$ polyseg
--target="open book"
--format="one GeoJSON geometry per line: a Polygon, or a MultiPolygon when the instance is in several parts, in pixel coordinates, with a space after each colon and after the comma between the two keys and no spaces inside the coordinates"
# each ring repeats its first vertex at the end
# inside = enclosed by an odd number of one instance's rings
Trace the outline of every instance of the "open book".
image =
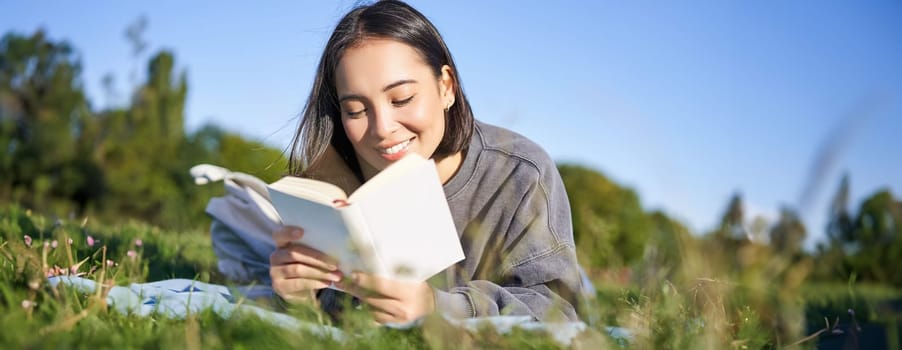
{"type": "Polygon", "coordinates": [[[368,272],[394,279],[421,282],[464,258],[458,235],[433,161],[411,154],[392,164],[365,183],[349,196],[336,186],[325,182],[295,177],[284,177],[268,186],[270,197],[284,224],[303,228],[305,233],[299,242],[336,258],[343,273],[347,274],[355,270],[368,272]]]}

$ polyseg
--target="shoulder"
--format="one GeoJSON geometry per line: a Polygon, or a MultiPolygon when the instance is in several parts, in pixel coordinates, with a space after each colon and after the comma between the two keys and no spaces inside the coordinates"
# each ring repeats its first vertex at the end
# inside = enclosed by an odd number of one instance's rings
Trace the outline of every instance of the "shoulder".
{"type": "Polygon", "coordinates": [[[534,171],[539,177],[543,177],[549,172],[557,173],[553,160],[542,147],[525,136],[505,128],[478,121],[474,135],[482,145],[482,152],[489,162],[518,163],[521,167],[534,171]]]}
{"type": "Polygon", "coordinates": [[[508,199],[502,204],[514,207],[513,221],[527,226],[534,220],[548,220],[545,225],[558,244],[572,245],[572,230],[569,204],[563,182],[555,164],[546,151],[536,143],[524,136],[504,128],[477,121],[475,137],[479,137],[482,147],[478,168],[483,170],[484,177],[480,184],[482,188],[491,188],[501,194],[494,197],[508,199]]]}
{"type": "Polygon", "coordinates": [[[477,120],[467,151],[460,169],[453,179],[445,187],[448,199],[452,200],[491,193],[506,192],[510,194],[525,193],[533,189],[539,189],[545,192],[560,187],[560,176],[554,162],[542,147],[526,137],[510,130],[483,122],[477,120]]]}

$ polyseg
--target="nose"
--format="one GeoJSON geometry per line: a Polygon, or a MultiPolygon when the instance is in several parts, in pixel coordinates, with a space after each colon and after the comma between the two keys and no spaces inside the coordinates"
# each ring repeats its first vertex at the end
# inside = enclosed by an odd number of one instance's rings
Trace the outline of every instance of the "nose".
{"type": "Polygon", "coordinates": [[[397,130],[399,125],[391,108],[386,106],[382,106],[373,108],[373,113],[371,114],[370,133],[375,136],[381,139],[386,139],[397,130]]]}

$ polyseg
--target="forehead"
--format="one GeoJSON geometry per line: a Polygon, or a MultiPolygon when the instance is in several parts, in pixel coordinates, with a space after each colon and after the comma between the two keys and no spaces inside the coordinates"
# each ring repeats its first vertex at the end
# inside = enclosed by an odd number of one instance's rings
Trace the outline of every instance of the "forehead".
{"type": "Polygon", "coordinates": [[[398,80],[407,79],[422,81],[432,74],[431,68],[427,65],[418,51],[409,45],[402,42],[390,39],[373,38],[367,39],[356,45],[346,49],[338,63],[335,70],[336,88],[340,91],[364,92],[374,89],[379,89],[398,80]]]}

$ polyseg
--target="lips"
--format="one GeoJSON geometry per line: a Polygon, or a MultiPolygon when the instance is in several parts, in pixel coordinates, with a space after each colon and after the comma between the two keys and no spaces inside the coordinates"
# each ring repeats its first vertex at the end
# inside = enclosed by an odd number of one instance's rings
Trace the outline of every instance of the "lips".
{"type": "Polygon", "coordinates": [[[389,155],[395,154],[404,150],[408,147],[411,141],[411,139],[407,140],[390,147],[380,149],[381,153],[389,155]]]}
{"type": "Polygon", "coordinates": [[[407,149],[413,139],[412,138],[407,140],[402,141],[390,147],[380,147],[379,150],[380,153],[388,155],[396,154],[407,149]]]}
{"type": "Polygon", "coordinates": [[[413,139],[411,138],[388,147],[379,147],[377,148],[383,158],[389,161],[395,161],[399,159],[405,155],[413,139]]]}

